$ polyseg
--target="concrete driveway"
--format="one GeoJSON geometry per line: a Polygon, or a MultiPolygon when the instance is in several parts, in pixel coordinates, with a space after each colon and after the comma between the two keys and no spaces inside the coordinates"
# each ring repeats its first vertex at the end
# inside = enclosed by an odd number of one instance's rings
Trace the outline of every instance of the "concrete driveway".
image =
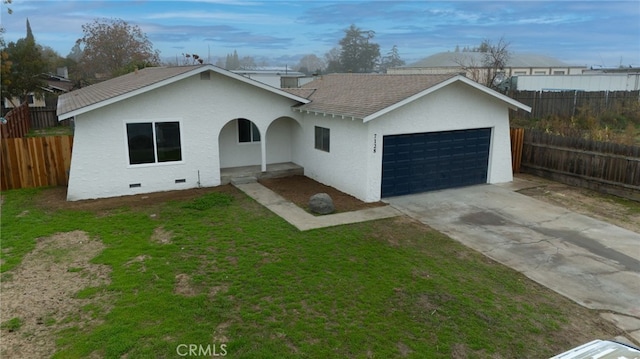
{"type": "Polygon", "coordinates": [[[517,180],[513,184],[497,185],[483,185],[389,198],[384,200],[404,213],[501,263],[521,272],[530,278],[588,308],[614,312],[618,314],[612,321],[627,321],[624,329],[640,342],[640,234],[543,202],[515,192],[523,184],[517,180]]]}

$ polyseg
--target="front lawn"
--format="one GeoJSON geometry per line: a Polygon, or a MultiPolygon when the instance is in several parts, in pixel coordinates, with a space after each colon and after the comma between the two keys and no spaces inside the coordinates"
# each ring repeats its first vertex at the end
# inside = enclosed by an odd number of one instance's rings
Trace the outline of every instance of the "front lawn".
{"type": "Polygon", "coordinates": [[[3,312],[1,333],[4,338],[55,338],[55,358],[175,358],[196,348],[195,354],[224,355],[231,358],[275,358],[298,357],[321,358],[544,358],[587,341],[617,335],[613,326],[601,320],[597,313],[581,307],[431,229],[403,217],[372,222],[301,232],[234,188],[227,186],[204,190],[193,198],[101,209],[52,208],[41,200],[48,190],[19,190],[2,193],[2,286],[10,286],[32,258],[25,258],[49,237],[63,233],[84,234],[105,247],[84,266],[67,255],[73,248],[47,249],[41,260],[68,267],[67,272],[80,278],[99,276],[90,267],[109,268],[109,281],[65,294],[81,308],[81,314],[63,316],[53,308],[30,330],[27,311],[3,312]]]}

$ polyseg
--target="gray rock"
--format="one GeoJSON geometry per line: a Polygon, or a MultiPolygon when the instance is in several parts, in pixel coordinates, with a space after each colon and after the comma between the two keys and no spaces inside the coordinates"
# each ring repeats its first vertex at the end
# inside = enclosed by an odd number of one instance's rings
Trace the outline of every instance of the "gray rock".
{"type": "Polygon", "coordinates": [[[314,195],[310,197],[309,206],[310,210],[314,213],[321,214],[327,214],[331,213],[335,211],[335,209],[332,198],[326,193],[319,193],[314,195]]]}

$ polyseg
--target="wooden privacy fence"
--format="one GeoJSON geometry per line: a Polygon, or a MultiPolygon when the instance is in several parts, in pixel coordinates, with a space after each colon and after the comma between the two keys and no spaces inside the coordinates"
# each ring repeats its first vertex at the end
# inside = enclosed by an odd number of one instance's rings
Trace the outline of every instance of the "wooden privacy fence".
{"type": "Polygon", "coordinates": [[[68,185],[68,173],[70,166],[73,140],[73,136],[49,136],[47,137],[12,138],[2,139],[0,151],[1,169],[1,190],[48,186],[68,185]]]}
{"type": "Polygon", "coordinates": [[[24,103],[8,112],[5,117],[7,123],[0,124],[0,137],[4,139],[7,138],[11,138],[24,137],[30,130],[30,111],[27,103],[24,103]]]}
{"type": "Polygon", "coordinates": [[[574,137],[565,137],[549,134],[536,130],[525,130],[522,153],[522,169],[526,172],[573,185],[613,194],[640,201],[640,147],[607,142],[592,141],[574,137]]]}
{"type": "Polygon", "coordinates": [[[528,119],[535,118],[545,118],[552,115],[567,117],[575,116],[579,110],[588,109],[597,113],[601,113],[629,106],[633,102],[638,103],[640,100],[640,91],[597,91],[593,92],[577,91],[509,91],[508,96],[532,108],[531,114],[523,110],[514,111],[510,111],[511,117],[528,119]]]}
{"type": "Polygon", "coordinates": [[[59,123],[58,118],[56,112],[56,107],[34,107],[30,109],[31,125],[32,129],[42,129],[54,127],[61,125],[68,125],[70,121],[63,121],[59,123]]]}
{"type": "Polygon", "coordinates": [[[525,130],[522,128],[511,128],[510,133],[512,161],[512,173],[519,173],[521,169],[521,165],[522,155],[524,136],[525,130]]]}

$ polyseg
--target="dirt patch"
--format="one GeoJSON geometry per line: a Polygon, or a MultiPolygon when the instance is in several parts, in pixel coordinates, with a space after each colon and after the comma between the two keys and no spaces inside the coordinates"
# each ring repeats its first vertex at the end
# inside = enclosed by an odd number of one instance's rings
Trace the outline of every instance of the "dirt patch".
{"type": "Polygon", "coordinates": [[[283,178],[263,179],[259,181],[261,184],[302,208],[308,211],[308,203],[311,196],[318,193],[327,193],[332,199],[337,212],[346,212],[375,207],[385,206],[387,204],[380,202],[366,203],[350,195],[344,193],[332,187],[322,184],[305,176],[298,175],[283,178]]]}
{"type": "Polygon", "coordinates": [[[176,281],[174,289],[174,294],[182,295],[188,297],[192,297],[200,293],[192,286],[191,279],[187,274],[182,273],[175,276],[176,281]]]}
{"type": "Polygon", "coordinates": [[[222,186],[160,192],[145,194],[131,195],[108,198],[74,201],[70,202],[66,200],[67,187],[59,187],[43,190],[39,196],[37,202],[40,207],[47,210],[75,210],[96,212],[106,214],[110,211],[125,207],[136,208],[152,208],[163,204],[168,201],[176,201],[194,199],[213,192],[236,194],[240,192],[230,185],[222,186]]]}
{"type": "Polygon", "coordinates": [[[163,228],[161,227],[157,227],[159,228],[155,228],[153,233],[150,239],[153,243],[154,242],[162,244],[170,244],[172,241],[173,233],[169,231],[167,231],[163,228]]]}
{"type": "MultiPolygon", "coordinates": [[[[11,271],[3,274],[3,279],[1,284],[2,300],[0,304],[0,316],[4,322],[18,317],[21,325],[13,330],[2,328],[0,346],[0,356],[8,358],[41,358],[50,356],[55,350],[55,332],[72,326],[97,324],[92,318],[91,312],[82,309],[88,305],[103,306],[109,302],[99,295],[94,295],[87,299],[74,298],[80,290],[89,287],[99,287],[109,284],[111,270],[108,266],[88,263],[91,259],[100,253],[104,247],[100,241],[90,239],[84,231],[73,232],[59,233],[47,238],[39,238],[35,249],[25,256],[21,264],[11,271]]],[[[110,310],[102,307],[104,311],[110,310]]]]}
{"type": "Polygon", "coordinates": [[[610,195],[603,194],[590,190],[571,186],[557,182],[526,174],[518,174],[516,177],[532,182],[532,186],[517,192],[557,206],[569,209],[573,211],[635,232],[640,234],[640,203],[629,200],[623,199],[610,195]]]}

